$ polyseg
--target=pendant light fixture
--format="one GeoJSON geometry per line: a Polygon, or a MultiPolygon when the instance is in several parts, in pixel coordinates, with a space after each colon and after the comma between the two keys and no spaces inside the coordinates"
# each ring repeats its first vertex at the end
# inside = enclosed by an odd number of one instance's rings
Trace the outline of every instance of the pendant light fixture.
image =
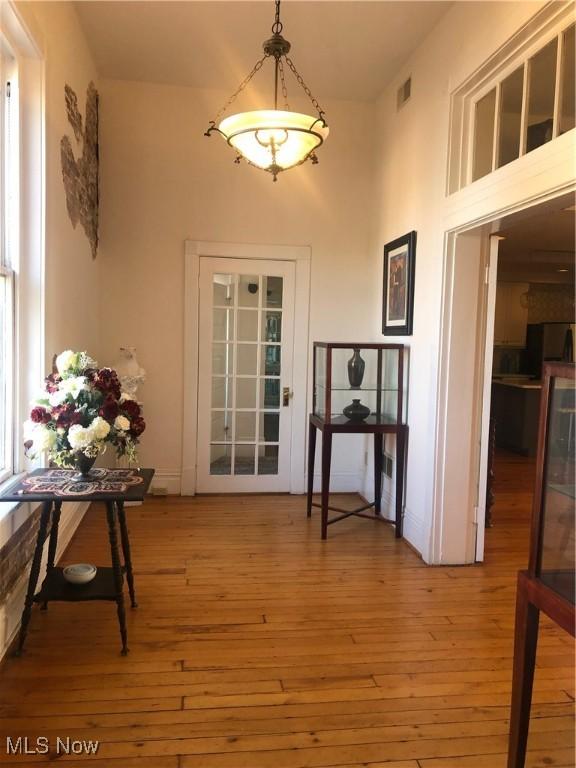
{"type": "Polygon", "coordinates": [[[322,110],[288,55],[291,45],[281,34],[283,26],[280,20],[280,0],[275,0],[276,11],[271,37],[263,43],[264,56],[256,62],[252,70],[210,123],[205,135],[210,136],[216,130],[237,153],[235,162],[239,163],[242,157],[249,163],[271,173],[275,182],[279,173],[303,163],[309,158],[315,165],[318,161],[315,151],[328,135],[329,130],[322,110]],[[228,116],[216,124],[269,58],[274,59],[274,109],[249,111],[228,116]],[[289,68],[310,100],[316,112],[314,116],[291,111],[288,102],[284,63],[289,68]],[[279,87],[283,98],[283,109],[278,109],[279,87]]]}

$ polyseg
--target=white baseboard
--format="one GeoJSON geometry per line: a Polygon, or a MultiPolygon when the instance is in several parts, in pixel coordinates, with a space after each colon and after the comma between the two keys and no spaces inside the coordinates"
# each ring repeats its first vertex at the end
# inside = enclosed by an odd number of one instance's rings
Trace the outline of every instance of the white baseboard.
{"type": "Polygon", "coordinates": [[[404,510],[403,533],[404,537],[421,556],[425,563],[429,564],[428,531],[423,520],[412,513],[406,506],[404,510]]]}
{"type": "MultiPolygon", "coordinates": [[[[5,601],[0,607],[0,660],[4,655],[19,630],[22,611],[28,582],[30,566],[28,566],[5,601]]],[[[56,563],[68,545],[89,506],[88,502],[63,503],[59,529],[58,544],[56,558],[56,563]]],[[[41,581],[46,567],[48,540],[45,541],[39,581],[41,581]]]]}
{"type": "Polygon", "coordinates": [[[165,488],[168,495],[180,495],[182,487],[181,472],[176,470],[156,470],[152,480],[149,492],[151,493],[154,489],[165,488]]]}
{"type": "MultiPolygon", "coordinates": [[[[403,508],[403,538],[421,555],[425,562],[428,550],[427,543],[427,533],[422,519],[416,516],[406,507],[403,508]]],[[[382,518],[389,520],[393,520],[395,516],[395,494],[390,493],[387,489],[383,489],[382,494],[382,518]]]]}
{"type": "MultiPolygon", "coordinates": [[[[362,475],[357,472],[331,472],[330,477],[330,491],[336,493],[360,493],[362,488],[362,475]]],[[[314,493],[320,493],[321,489],[321,473],[314,473],[314,493]]]]}

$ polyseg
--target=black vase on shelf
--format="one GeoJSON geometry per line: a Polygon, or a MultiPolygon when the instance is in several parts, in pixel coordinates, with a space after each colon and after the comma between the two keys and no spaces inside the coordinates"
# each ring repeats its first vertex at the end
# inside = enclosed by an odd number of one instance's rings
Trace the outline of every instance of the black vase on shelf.
{"type": "Polygon", "coordinates": [[[348,376],[351,389],[360,389],[363,380],[365,368],[365,362],[361,356],[359,348],[354,348],[353,356],[349,360],[347,365],[348,369],[348,376]]]}
{"type": "Polygon", "coordinates": [[[353,399],[353,403],[343,408],[343,413],[350,421],[361,422],[365,420],[370,414],[370,408],[361,404],[360,399],[353,399]]]}

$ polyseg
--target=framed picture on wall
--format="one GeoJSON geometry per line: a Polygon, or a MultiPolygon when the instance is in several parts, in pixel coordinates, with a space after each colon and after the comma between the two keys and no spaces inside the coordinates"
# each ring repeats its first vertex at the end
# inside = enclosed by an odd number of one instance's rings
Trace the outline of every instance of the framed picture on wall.
{"type": "Polygon", "coordinates": [[[388,243],[384,247],[383,306],[382,333],[387,336],[406,335],[412,335],[414,292],[415,260],[416,250],[416,232],[412,231],[407,234],[388,243]]]}

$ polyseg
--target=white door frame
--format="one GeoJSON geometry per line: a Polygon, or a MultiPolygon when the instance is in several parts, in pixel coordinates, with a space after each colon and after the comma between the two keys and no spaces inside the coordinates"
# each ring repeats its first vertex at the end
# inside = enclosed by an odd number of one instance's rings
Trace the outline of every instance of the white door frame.
{"type": "Polygon", "coordinates": [[[290,493],[303,494],[305,489],[305,461],[308,358],[311,251],[310,246],[295,246],[225,243],[186,240],[184,255],[184,322],[183,441],[181,495],[192,495],[196,493],[197,437],[198,413],[199,303],[199,273],[201,257],[216,257],[242,259],[256,259],[294,262],[296,267],[295,290],[293,380],[297,384],[294,388],[291,410],[292,414],[290,464],[290,493]]]}
{"type": "MultiPolygon", "coordinates": [[[[484,213],[476,219],[446,230],[445,242],[443,300],[440,334],[440,351],[437,404],[433,510],[428,555],[425,559],[429,564],[470,564],[477,560],[476,533],[478,518],[481,455],[486,449],[482,444],[482,416],[490,408],[490,390],[484,379],[486,368],[484,359],[489,291],[483,274],[488,263],[489,236],[499,230],[514,217],[514,221],[531,216],[535,207],[549,203],[555,205],[560,198],[575,193],[574,179],[517,203],[484,213]],[[460,365],[458,347],[462,337],[463,309],[460,299],[459,269],[457,239],[474,229],[477,240],[478,280],[473,307],[465,306],[466,317],[473,315],[477,318],[477,331],[468,341],[473,347],[473,353],[465,365],[460,365]],[[473,380],[473,396],[478,400],[470,406],[469,398],[460,397],[465,392],[473,380]]],[[[455,218],[463,215],[461,210],[452,214],[455,218]]]]}

